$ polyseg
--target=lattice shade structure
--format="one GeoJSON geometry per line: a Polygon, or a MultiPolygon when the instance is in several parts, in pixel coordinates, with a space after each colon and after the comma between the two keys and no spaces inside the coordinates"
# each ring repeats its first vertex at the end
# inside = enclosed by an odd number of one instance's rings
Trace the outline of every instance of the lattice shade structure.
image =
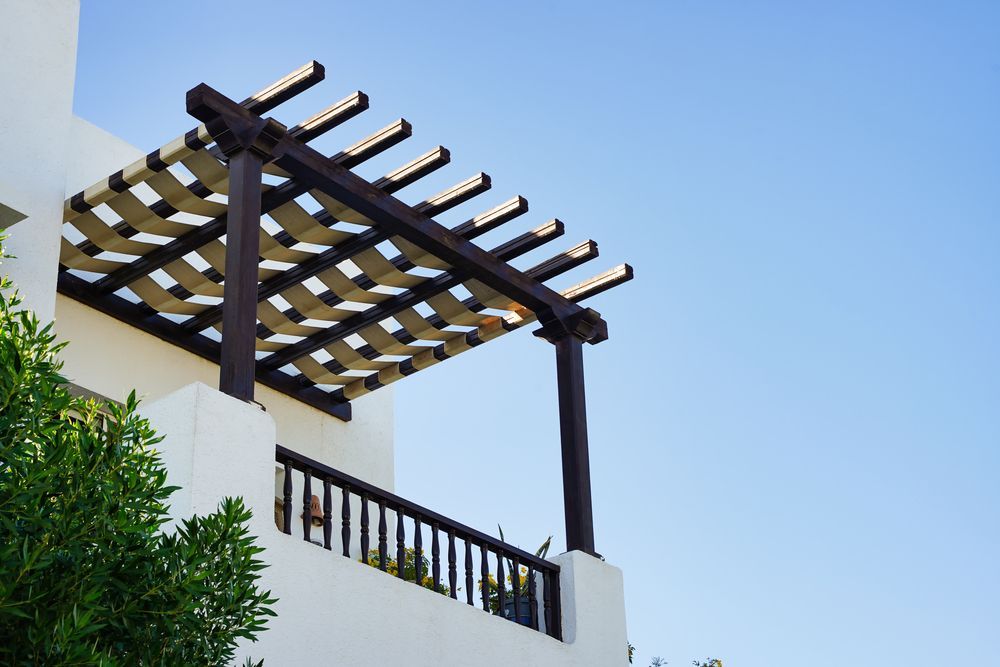
{"type": "Polygon", "coordinates": [[[60,291],[216,362],[220,361],[227,262],[227,224],[231,224],[231,159],[235,151],[257,153],[271,184],[259,183],[260,214],[254,256],[256,296],[254,340],[255,379],[342,418],[350,418],[348,401],[542,318],[568,329],[568,318],[589,319],[599,341],[603,324],[596,314],[573,304],[632,277],[627,264],[557,295],[542,284],[598,255],[595,242],[581,243],[522,273],[505,263],[563,235],[563,224],[556,219],[489,250],[489,258],[540,296],[533,304],[508,286],[509,276],[490,282],[492,267],[477,263],[486,253],[463,253],[463,244],[527,212],[527,200],[517,196],[453,228],[425,237],[379,221],[343,196],[341,189],[326,187],[310,160],[325,167],[335,166],[348,187],[366,186],[422,224],[439,228],[432,218],[490,189],[488,175],[479,173],[412,207],[390,196],[448,163],[449,150],[437,147],[369,184],[348,171],[411,136],[411,126],[402,119],[330,157],[308,152],[306,163],[277,156],[287,144],[301,150],[306,143],[366,110],[369,98],[358,91],[290,129],[258,117],[323,79],[323,67],[314,61],[236,106],[204,85],[189,92],[189,110],[205,115],[205,123],[66,200],[59,286],[60,291]],[[275,150],[240,144],[239,132],[250,133],[258,130],[252,141],[271,141],[275,150]],[[439,250],[441,243],[458,246],[458,261],[439,250]],[[460,287],[473,296],[462,299],[452,291],[460,287]],[[565,310],[556,315],[545,297],[565,310]]]}
{"type": "Polygon", "coordinates": [[[323,67],[314,61],[239,104],[202,84],[187,93],[187,109],[203,124],[66,200],[59,283],[60,292],[220,365],[220,390],[251,401],[255,380],[343,419],[350,419],[350,401],[538,320],[540,336],[556,345],[569,547],[593,552],[581,344],[605,341],[608,329],[599,314],[578,302],[633,278],[630,266],[622,265],[559,293],[544,283],[598,256],[596,243],[587,240],[523,272],[508,263],[564,234],[564,225],[555,219],[486,251],[471,241],[528,212],[525,198],[517,196],[448,230],[432,219],[490,189],[490,178],[481,172],[411,207],[391,195],[449,163],[449,151],[439,146],[370,183],[350,170],[411,136],[411,125],[401,119],[334,155],[322,155],[307,143],[367,109],[368,96],[358,91],[292,128],[260,116],[323,79],[323,67]]]}

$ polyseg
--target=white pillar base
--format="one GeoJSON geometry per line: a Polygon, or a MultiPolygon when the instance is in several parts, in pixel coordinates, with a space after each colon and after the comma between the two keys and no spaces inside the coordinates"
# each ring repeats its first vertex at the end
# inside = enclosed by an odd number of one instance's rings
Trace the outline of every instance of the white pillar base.
{"type": "Polygon", "coordinates": [[[627,665],[627,635],[622,570],[581,551],[571,551],[549,559],[560,566],[560,597],[562,608],[562,621],[563,641],[573,647],[574,654],[587,656],[590,665],[627,665]]]}
{"type": "Polygon", "coordinates": [[[207,514],[216,510],[221,499],[226,496],[240,496],[253,512],[250,529],[255,535],[273,531],[275,425],[272,418],[256,406],[233,398],[197,381],[141,407],[140,411],[164,439],[156,446],[168,470],[167,483],[181,488],[170,497],[170,517],[175,522],[195,514],[207,514]]]}

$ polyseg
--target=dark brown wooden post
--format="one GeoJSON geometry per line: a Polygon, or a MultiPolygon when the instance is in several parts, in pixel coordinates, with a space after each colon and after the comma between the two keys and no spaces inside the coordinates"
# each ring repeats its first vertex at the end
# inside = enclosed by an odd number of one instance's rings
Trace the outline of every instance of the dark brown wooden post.
{"type": "Polygon", "coordinates": [[[274,159],[276,150],[287,133],[287,128],[273,119],[262,119],[238,105],[231,107],[213,106],[205,93],[212,90],[203,84],[187,92],[187,112],[203,122],[217,145],[228,160],[229,182],[228,208],[226,219],[226,250],[222,321],[223,328],[220,357],[220,390],[242,400],[253,401],[256,364],[255,352],[260,223],[262,207],[262,164],[274,159]]]}
{"type": "Polygon", "coordinates": [[[579,550],[596,556],[594,537],[585,395],[582,339],[570,333],[552,340],[556,348],[558,393],[567,551],[579,550]]]}
{"type": "Polygon", "coordinates": [[[250,401],[254,398],[256,318],[258,281],[259,234],[261,210],[262,155],[253,149],[243,149],[230,156],[229,167],[230,188],[226,230],[226,250],[220,373],[219,390],[243,401],[250,401]]]}

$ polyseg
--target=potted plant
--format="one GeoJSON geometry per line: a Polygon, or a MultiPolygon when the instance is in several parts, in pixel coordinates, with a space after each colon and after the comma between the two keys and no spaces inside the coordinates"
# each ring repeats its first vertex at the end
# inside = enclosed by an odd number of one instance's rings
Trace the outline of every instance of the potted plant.
{"type": "MultiPolygon", "coordinates": [[[[519,614],[516,614],[514,597],[515,589],[513,574],[515,570],[513,560],[506,556],[506,573],[504,585],[504,605],[503,616],[520,624],[531,625],[530,590],[530,584],[528,576],[528,568],[523,565],[519,565],[519,585],[517,589],[521,599],[519,614]]],[[[491,610],[495,613],[499,610],[499,586],[494,576],[490,575],[488,580],[490,603],[491,610]]],[[[546,558],[551,544],[552,537],[551,535],[535,550],[535,556],[542,559],[546,558]]],[[[501,541],[506,541],[501,527],[498,525],[501,541]]]]}

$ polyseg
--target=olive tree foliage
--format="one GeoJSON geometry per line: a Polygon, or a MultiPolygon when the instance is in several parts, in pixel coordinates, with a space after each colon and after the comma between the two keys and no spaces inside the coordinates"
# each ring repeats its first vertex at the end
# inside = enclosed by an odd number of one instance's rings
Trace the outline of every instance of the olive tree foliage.
{"type": "Polygon", "coordinates": [[[175,529],[161,530],[167,520],[168,496],[175,489],[166,485],[166,472],[153,447],[159,440],[148,422],[138,415],[134,392],[123,405],[84,400],[71,394],[60,372],[59,349],[49,325],[42,327],[32,313],[18,308],[21,302],[6,276],[0,282],[0,639],[0,665],[219,665],[231,662],[239,638],[253,639],[263,628],[275,600],[256,586],[263,563],[246,526],[250,513],[239,499],[225,498],[215,513],[184,520],[175,529]]]}

